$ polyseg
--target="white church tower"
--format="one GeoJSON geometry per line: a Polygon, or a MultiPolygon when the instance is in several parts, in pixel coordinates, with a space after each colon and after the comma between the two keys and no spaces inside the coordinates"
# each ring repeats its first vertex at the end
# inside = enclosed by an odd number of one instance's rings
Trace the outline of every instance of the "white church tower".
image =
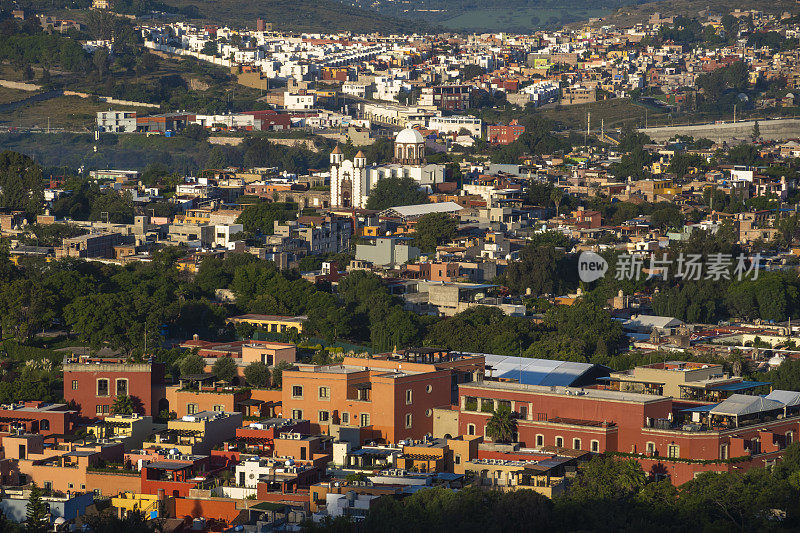
{"type": "Polygon", "coordinates": [[[379,180],[388,177],[410,177],[419,183],[420,187],[430,191],[435,184],[444,182],[444,165],[426,165],[425,160],[425,140],[418,130],[407,128],[398,133],[395,139],[394,160],[393,164],[378,166],[368,166],[365,155],[360,150],[352,160],[346,160],[338,144],[330,155],[330,173],[331,207],[358,209],[366,208],[367,199],[371,190],[379,180]]]}

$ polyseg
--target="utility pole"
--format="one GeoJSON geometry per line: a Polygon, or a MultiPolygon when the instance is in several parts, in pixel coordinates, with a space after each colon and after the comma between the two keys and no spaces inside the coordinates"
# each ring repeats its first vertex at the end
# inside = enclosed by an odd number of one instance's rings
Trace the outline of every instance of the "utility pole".
{"type": "Polygon", "coordinates": [[[733,107],[733,123],[736,123],[736,104],[734,104],[733,107]]]}

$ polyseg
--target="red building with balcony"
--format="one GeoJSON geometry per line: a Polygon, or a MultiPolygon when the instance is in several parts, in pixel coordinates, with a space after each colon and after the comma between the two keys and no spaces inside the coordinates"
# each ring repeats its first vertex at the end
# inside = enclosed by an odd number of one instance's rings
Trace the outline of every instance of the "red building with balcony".
{"type": "Polygon", "coordinates": [[[133,401],[136,412],[143,415],[158,416],[161,409],[166,407],[165,398],[164,364],[151,362],[130,363],[120,358],[81,358],[65,361],[63,366],[64,380],[64,397],[67,402],[74,401],[79,407],[80,415],[84,417],[104,417],[110,414],[115,398],[119,395],[129,395],[133,401]]]}
{"type": "Polygon", "coordinates": [[[508,406],[516,416],[517,440],[522,446],[539,449],[548,446],[601,453],[612,452],[630,454],[654,477],[669,476],[675,484],[685,483],[702,471],[727,471],[735,466],[731,459],[737,459],[735,467],[740,469],[769,466],[779,459],[785,447],[796,439],[800,426],[800,392],[774,391],[768,396],[735,394],[718,403],[674,401],[673,397],[590,388],[556,387],[494,381],[459,384],[459,433],[466,435],[482,435],[488,439],[484,428],[493,411],[502,405],[508,406]]]}

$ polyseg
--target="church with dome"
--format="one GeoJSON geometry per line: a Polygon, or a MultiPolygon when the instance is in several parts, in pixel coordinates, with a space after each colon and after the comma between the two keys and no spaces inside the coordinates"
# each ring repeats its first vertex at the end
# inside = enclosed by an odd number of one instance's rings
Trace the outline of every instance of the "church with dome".
{"type": "Polygon", "coordinates": [[[391,177],[409,177],[415,180],[422,189],[432,192],[434,185],[444,181],[445,171],[444,165],[427,164],[425,160],[425,142],[423,136],[415,129],[408,128],[401,131],[395,138],[394,159],[391,164],[379,165],[368,165],[363,152],[359,151],[352,160],[346,160],[338,145],[330,154],[330,163],[331,207],[344,208],[366,208],[367,200],[371,190],[380,179],[391,177]]]}

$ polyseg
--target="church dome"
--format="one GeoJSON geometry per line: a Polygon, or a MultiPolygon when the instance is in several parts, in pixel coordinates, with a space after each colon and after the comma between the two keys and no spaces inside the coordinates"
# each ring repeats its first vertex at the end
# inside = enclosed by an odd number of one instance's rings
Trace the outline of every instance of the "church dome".
{"type": "Polygon", "coordinates": [[[406,128],[398,133],[397,137],[395,139],[396,143],[408,144],[425,143],[424,139],[420,132],[414,129],[410,128],[406,128]]]}

